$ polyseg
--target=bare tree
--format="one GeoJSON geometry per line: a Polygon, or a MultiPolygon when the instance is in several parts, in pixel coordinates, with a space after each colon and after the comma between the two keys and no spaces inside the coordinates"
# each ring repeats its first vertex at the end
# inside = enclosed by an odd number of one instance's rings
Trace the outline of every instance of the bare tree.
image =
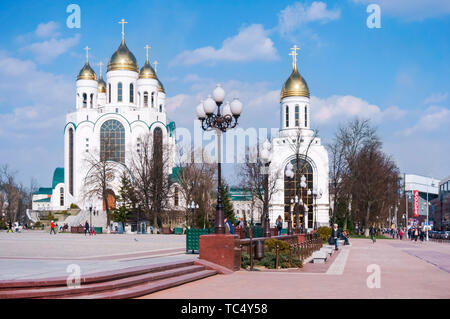
{"type": "MultiPolygon", "coordinates": [[[[254,201],[258,200],[263,203],[263,213],[269,208],[269,204],[274,195],[278,192],[277,185],[277,180],[281,173],[281,169],[275,167],[268,172],[267,169],[266,164],[262,159],[260,153],[260,145],[259,141],[256,145],[250,148],[246,155],[245,162],[240,166],[241,186],[245,189],[249,191],[254,201]],[[269,174],[267,186],[265,180],[266,174],[269,174]]],[[[260,222],[263,223],[264,219],[264,214],[261,214],[261,218],[260,222]]]]}
{"type": "Polygon", "coordinates": [[[141,137],[141,140],[139,152],[134,152],[131,161],[130,169],[134,178],[133,183],[144,214],[153,219],[153,227],[158,228],[158,221],[163,208],[167,206],[168,201],[170,197],[170,182],[168,178],[168,174],[170,161],[169,158],[170,150],[168,144],[163,142],[162,132],[157,133],[149,133],[141,137]]]}
{"type": "Polygon", "coordinates": [[[115,145],[110,140],[106,139],[103,141],[104,147],[103,151],[95,150],[91,152],[87,152],[84,161],[88,168],[88,172],[84,179],[84,182],[82,192],[82,196],[85,201],[95,199],[102,199],[107,217],[107,224],[110,225],[111,215],[111,208],[108,201],[108,197],[111,196],[111,191],[113,188],[113,182],[118,170],[118,164],[110,154],[114,154],[115,145]]]}
{"type": "MultiPolygon", "coordinates": [[[[191,149],[187,154],[179,154],[184,156],[179,157],[184,159],[178,163],[178,169],[176,173],[176,179],[186,203],[193,201],[199,205],[199,208],[195,220],[198,225],[201,224],[205,228],[209,219],[210,214],[213,212],[213,206],[211,205],[212,197],[212,191],[216,183],[214,178],[215,174],[215,166],[213,165],[211,160],[203,149],[199,148],[195,150],[191,149]],[[195,159],[202,159],[199,161],[195,159]]],[[[186,207],[186,220],[189,213],[186,207]]]]}

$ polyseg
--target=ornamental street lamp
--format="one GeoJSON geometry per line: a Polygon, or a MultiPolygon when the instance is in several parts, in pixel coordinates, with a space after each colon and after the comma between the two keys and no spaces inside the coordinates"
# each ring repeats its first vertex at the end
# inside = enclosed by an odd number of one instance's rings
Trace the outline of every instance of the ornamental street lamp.
{"type": "Polygon", "coordinates": [[[192,226],[195,214],[195,209],[198,209],[199,207],[198,203],[197,205],[193,200],[190,205],[189,203],[187,206],[187,208],[192,210],[191,224],[191,228],[194,227],[192,226]]]}
{"type": "MultiPolygon", "coordinates": [[[[317,230],[317,197],[319,200],[322,196],[322,191],[320,190],[318,191],[315,187],[312,192],[312,193],[314,200],[313,221],[314,219],[313,229],[316,230],[317,230]]],[[[311,190],[308,190],[308,195],[311,195],[311,190]]]]}
{"type": "Polygon", "coordinates": [[[221,134],[232,128],[236,127],[240,115],[243,107],[241,102],[236,97],[231,103],[226,103],[221,114],[221,106],[225,98],[225,92],[221,86],[217,85],[213,92],[213,98],[210,96],[199,104],[196,109],[197,118],[201,121],[202,129],[205,131],[216,130],[218,137],[218,189],[215,224],[215,234],[225,234],[224,215],[224,207],[222,202],[221,159],[221,134]]]}
{"type": "Polygon", "coordinates": [[[272,158],[271,146],[270,142],[266,140],[262,145],[260,152],[260,156],[261,160],[264,165],[264,206],[263,204],[265,217],[264,222],[264,237],[271,237],[270,229],[269,208],[269,168],[272,158]]]}
{"type": "Polygon", "coordinates": [[[295,196],[295,200],[293,197],[290,202],[291,202],[290,210],[289,214],[288,227],[288,235],[292,235],[293,234],[292,227],[292,217],[293,209],[294,205],[298,205],[299,201],[298,196],[295,196]]]}

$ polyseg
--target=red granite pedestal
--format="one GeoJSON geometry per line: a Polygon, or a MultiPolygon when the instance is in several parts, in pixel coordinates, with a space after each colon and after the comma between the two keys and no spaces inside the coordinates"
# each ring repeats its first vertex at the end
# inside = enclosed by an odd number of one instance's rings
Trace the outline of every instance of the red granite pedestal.
{"type": "Polygon", "coordinates": [[[210,234],[208,235],[201,235],[199,241],[199,258],[222,266],[233,271],[236,271],[240,269],[241,259],[241,250],[239,246],[239,236],[226,234],[227,235],[215,234],[210,234]]]}

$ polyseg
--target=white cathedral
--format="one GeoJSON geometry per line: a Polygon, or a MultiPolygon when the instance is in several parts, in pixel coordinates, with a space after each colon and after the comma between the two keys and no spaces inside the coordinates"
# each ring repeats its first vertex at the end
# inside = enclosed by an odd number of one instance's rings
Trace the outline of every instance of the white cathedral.
{"type": "MultiPolygon", "coordinates": [[[[114,195],[117,195],[120,185],[120,175],[130,162],[130,156],[135,152],[139,152],[142,142],[141,138],[150,132],[154,138],[161,138],[165,144],[171,146],[175,146],[175,123],[167,120],[165,105],[165,90],[154,69],[149,62],[148,51],[150,47],[146,45],[147,53],[147,59],[140,71],[135,56],[126,46],[122,21],[122,40],[118,48],[111,57],[107,66],[106,81],[102,77],[101,70],[99,78],[89,63],[88,54],[89,47],[86,47],[86,62],[79,73],[76,82],[76,89],[75,110],[66,116],[66,124],[64,128],[64,159],[63,182],[53,185],[53,189],[47,188],[42,188],[33,195],[33,210],[60,210],[67,209],[73,203],[82,209],[93,207],[98,211],[104,210],[104,204],[102,199],[92,199],[86,200],[83,195],[84,179],[90,168],[85,159],[90,153],[99,154],[106,152],[104,142],[113,143],[106,148],[115,150],[104,154],[108,159],[117,163],[117,173],[113,178],[113,189],[109,190],[108,203],[112,202],[110,206],[115,207],[114,195]]],[[[175,154],[174,147],[167,147],[173,152],[169,156],[168,175],[170,174],[175,162],[175,154]]]]}

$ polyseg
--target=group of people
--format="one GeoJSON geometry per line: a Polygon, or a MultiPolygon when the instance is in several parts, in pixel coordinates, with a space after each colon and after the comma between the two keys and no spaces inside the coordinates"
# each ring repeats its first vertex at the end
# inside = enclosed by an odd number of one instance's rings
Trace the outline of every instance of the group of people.
{"type": "Polygon", "coordinates": [[[28,227],[28,225],[26,224],[21,224],[20,222],[16,222],[12,223],[10,220],[8,223],[8,232],[10,233],[14,232],[19,233],[21,229],[27,229],[28,227]]]}
{"type": "Polygon", "coordinates": [[[410,238],[411,242],[412,240],[417,241],[417,239],[419,239],[423,242],[426,235],[424,230],[420,227],[410,227],[412,228],[408,229],[408,237],[410,238]]]}

